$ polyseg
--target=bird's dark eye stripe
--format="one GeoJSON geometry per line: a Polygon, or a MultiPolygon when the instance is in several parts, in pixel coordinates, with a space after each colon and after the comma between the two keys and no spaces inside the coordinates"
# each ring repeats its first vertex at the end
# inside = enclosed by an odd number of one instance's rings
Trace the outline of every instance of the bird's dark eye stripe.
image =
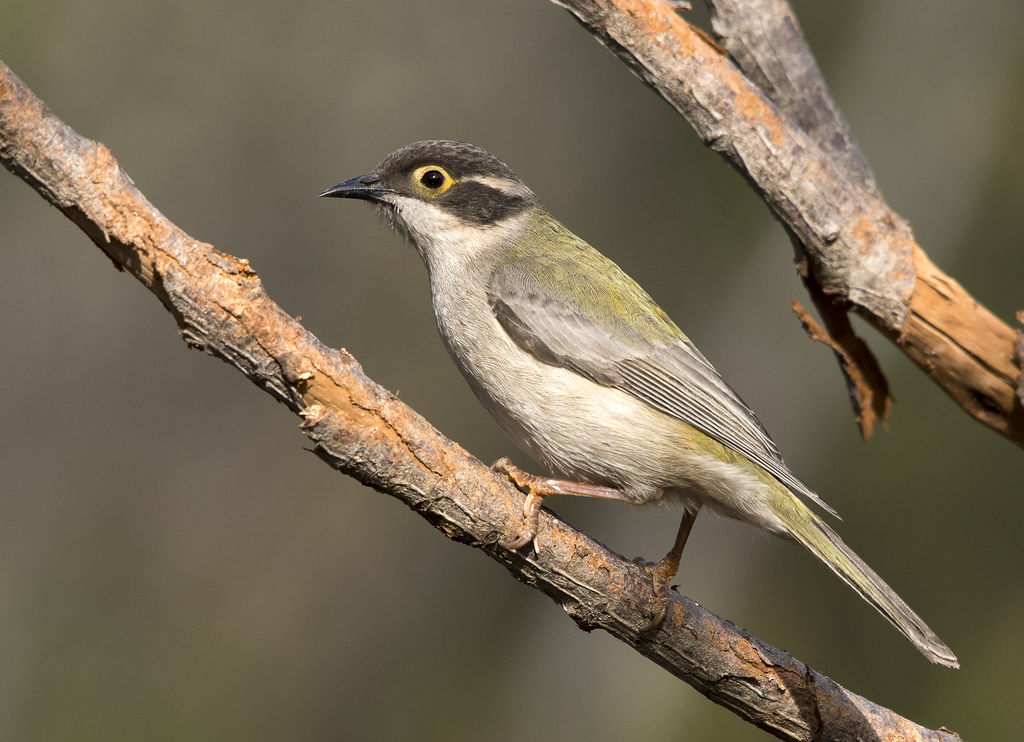
{"type": "Polygon", "coordinates": [[[434,169],[429,169],[421,175],[420,182],[426,187],[432,189],[437,189],[444,185],[445,179],[445,175],[440,170],[434,169]]]}
{"type": "Polygon", "coordinates": [[[459,188],[451,190],[445,206],[462,219],[477,224],[491,224],[515,216],[529,206],[529,202],[521,196],[514,196],[484,184],[470,180],[462,180],[459,188]]]}

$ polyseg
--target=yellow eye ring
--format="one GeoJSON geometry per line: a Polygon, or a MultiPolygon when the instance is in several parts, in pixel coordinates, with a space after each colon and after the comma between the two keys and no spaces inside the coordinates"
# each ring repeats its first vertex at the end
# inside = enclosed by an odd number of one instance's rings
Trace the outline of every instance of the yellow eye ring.
{"type": "Polygon", "coordinates": [[[426,191],[435,195],[442,194],[451,188],[455,183],[455,179],[443,168],[437,165],[427,165],[417,168],[413,173],[413,179],[426,191]]]}

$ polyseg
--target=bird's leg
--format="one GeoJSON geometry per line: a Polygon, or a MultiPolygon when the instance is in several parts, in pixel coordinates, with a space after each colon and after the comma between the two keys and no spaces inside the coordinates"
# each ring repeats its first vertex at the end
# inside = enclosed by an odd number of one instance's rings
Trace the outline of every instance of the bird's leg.
{"type": "Polygon", "coordinates": [[[659,593],[667,589],[668,584],[677,574],[681,560],[681,556],[699,511],[686,509],[682,516],[673,547],[661,561],[648,567],[653,579],[655,587],[659,593]]]}
{"type": "Polygon", "coordinates": [[[651,576],[656,599],[653,618],[645,631],[652,631],[658,628],[666,616],[669,604],[668,596],[671,580],[676,576],[680,564],[681,556],[697,516],[698,511],[687,508],[684,512],[679,526],[673,547],[659,563],[644,563],[644,568],[651,576]]]}
{"type": "Polygon", "coordinates": [[[521,490],[528,494],[523,507],[524,523],[515,540],[501,542],[502,547],[515,551],[532,542],[537,535],[538,519],[544,497],[553,494],[575,495],[630,502],[623,491],[612,487],[537,476],[529,473],[514,465],[508,457],[503,457],[493,464],[493,469],[504,474],[521,490]]]}

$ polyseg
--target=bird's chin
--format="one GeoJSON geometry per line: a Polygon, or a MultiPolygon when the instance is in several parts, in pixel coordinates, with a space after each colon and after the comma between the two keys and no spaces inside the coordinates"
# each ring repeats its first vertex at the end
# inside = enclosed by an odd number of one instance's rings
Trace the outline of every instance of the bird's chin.
{"type": "Polygon", "coordinates": [[[374,202],[374,206],[379,216],[385,224],[408,240],[410,236],[404,222],[398,217],[397,210],[394,204],[381,200],[374,202]]]}

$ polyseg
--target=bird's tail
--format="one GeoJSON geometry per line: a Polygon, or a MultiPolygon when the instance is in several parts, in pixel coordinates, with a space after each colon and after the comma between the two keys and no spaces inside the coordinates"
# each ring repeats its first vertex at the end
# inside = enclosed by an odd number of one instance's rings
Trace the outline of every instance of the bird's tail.
{"type": "Polygon", "coordinates": [[[954,668],[960,667],[956,656],[910,607],[856,554],[841,540],[839,536],[793,495],[788,492],[777,492],[772,502],[772,510],[780,518],[794,538],[822,561],[898,629],[932,662],[954,668]]]}

